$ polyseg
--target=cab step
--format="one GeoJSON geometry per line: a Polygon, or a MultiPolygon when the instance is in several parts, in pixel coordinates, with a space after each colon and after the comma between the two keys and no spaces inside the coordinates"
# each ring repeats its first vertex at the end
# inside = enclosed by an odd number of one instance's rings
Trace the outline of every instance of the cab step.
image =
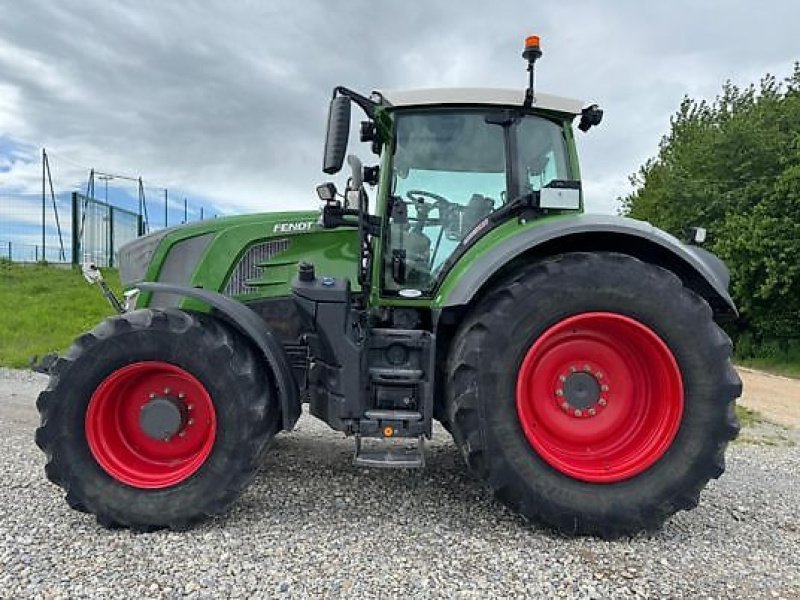
{"type": "Polygon", "coordinates": [[[421,413],[414,411],[382,409],[374,409],[366,411],[365,415],[368,420],[383,421],[401,421],[406,422],[419,421],[423,419],[423,415],[421,413]]]}
{"type": "Polygon", "coordinates": [[[358,466],[384,468],[423,468],[425,464],[425,447],[424,436],[421,435],[417,438],[363,438],[356,434],[355,441],[354,465],[358,466]]]}

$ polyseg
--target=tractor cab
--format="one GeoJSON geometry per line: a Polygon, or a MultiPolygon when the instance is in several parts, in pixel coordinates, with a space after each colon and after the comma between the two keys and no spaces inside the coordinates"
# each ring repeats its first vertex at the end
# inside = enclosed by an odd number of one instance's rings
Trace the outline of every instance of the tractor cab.
{"type": "MultiPolygon", "coordinates": [[[[361,141],[371,142],[373,153],[383,156],[379,165],[364,168],[357,158],[350,156],[351,175],[342,205],[331,182],[317,188],[324,205],[322,222],[327,228],[366,222],[360,231],[382,238],[377,248],[364,239],[364,263],[380,265],[368,282],[362,272],[362,285],[378,287],[381,298],[430,298],[463,252],[496,225],[516,216],[526,219],[564,212],[581,212],[583,204],[580,179],[571,122],[579,115],[581,130],[600,123],[602,112],[595,104],[585,109],[581,101],[533,92],[533,77],[527,90],[470,88],[376,91],[368,98],[341,86],[335,89],[330,105],[323,171],[332,175],[341,169],[346,151],[352,102],[361,108],[369,119],[361,123],[361,141]],[[377,184],[376,215],[361,214],[367,206],[362,183],[377,184]]],[[[529,56],[530,74],[538,52],[535,57],[529,56]]]]}
{"type": "Polygon", "coordinates": [[[522,109],[490,105],[491,101],[522,102],[522,95],[500,91],[474,95],[475,106],[459,107],[453,102],[469,95],[464,89],[429,93],[382,94],[393,107],[394,138],[389,155],[390,172],[386,194],[385,214],[388,222],[384,251],[383,291],[387,294],[429,295],[447,269],[457,249],[473,240],[496,216],[499,221],[508,211],[501,210],[516,203],[532,209],[546,210],[549,204],[541,205],[541,189],[546,188],[571,189],[570,202],[564,208],[579,210],[581,206],[579,172],[571,157],[567,132],[572,115],[562,118],[528,113],[522,109]]]}

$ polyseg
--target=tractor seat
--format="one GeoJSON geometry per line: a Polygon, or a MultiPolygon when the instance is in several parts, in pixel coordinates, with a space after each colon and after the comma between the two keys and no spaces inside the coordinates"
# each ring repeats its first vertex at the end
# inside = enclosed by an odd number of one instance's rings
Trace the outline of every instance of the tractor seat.
{"type": "Polygon", "coordinates": [[[476,225],[490,214],[494,208],[495,202],[492,198],[484,196],[480,194],[473,194],[470,199],[463,212],[462,223],[462,230],[465,235],[472,231],[476,225]]]}

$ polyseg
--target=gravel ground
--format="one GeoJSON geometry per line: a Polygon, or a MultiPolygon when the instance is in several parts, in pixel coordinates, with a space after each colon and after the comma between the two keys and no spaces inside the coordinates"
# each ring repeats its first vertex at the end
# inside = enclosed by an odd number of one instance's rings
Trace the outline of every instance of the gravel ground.
{"type": "Polygon", "coordinates": [[[429,449],[427,469],[420,472],[358,470],[349,463],[353,443],[306,415],[295,432],[279,436],[258,477],[227,518],[214,520],[186,533],[135,534],[101,529],[90,516],[69,510],[59,491],[43,476],[44,457],[31,440],[37,421],[33,400],[46,379],[34,374],[0,370],[0,597],[313,597],[576,597],[595,598],[652,597],[800,597],[800,484],[796,476],[800,459],[799,432],[767,425],[747,431],[746,442],[734,444],[728,456],[728,473],[707,488],[698,509],[675,516],[659,534],[609,542],[591,538],[566,539],[510,514],[467,476],[450,437],[439,428],[429,449]]]}

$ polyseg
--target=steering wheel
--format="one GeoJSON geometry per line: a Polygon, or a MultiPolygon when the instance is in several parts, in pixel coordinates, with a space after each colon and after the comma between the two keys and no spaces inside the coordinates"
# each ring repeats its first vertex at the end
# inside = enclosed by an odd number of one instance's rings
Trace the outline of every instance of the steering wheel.
{"type": "Polygon", "coordinates": [[[416,210],[416,216],[414,230],[421,233],[425,226],[438,224],[445,225],[453,220],[453,212],[458,210],[458,206],[443,196],[426,190],[410,190],[406,192],[406,196],[413,204],[416,210]],[[436,208],[439,212],[439,217],[433,219],[429,218],[430,211],[436,208]],[[432,203],[425,202],[425,198],[429,198],[435,201],[432,203]]]}
{"type": "Polygon", "coordinates": [[[414,203],[417,214],[416,222],[411,229],[415,232],[423,235],[424,228],[429,225],[438,225],[440,228],[430,260],[430,269],[435,264],[435,260],[443,235],[449,240],[459,242],[463,234],[462,227],[462,215],[463,207],[438,194],[424,190],[409,190],[406,194],[407,198],[414,203]],[[438,218],[434,219],[429,218],[429,214],[432,209],[438,209],[438,218]],[[433,203],[429,204],[424,201],[426,197],[433,199],[433,203]]]}
{"type": "Polygon", "coordinates": [[[436,201],[431,208],[439,203],[443,203],[449,205],[453,203],[448,199],[438,194],[429,191],[421,190],[410,190],[406,192],[406,197],[413,202],[420,204],[425,204],[424,198],[427,197],[436,201]]]}

